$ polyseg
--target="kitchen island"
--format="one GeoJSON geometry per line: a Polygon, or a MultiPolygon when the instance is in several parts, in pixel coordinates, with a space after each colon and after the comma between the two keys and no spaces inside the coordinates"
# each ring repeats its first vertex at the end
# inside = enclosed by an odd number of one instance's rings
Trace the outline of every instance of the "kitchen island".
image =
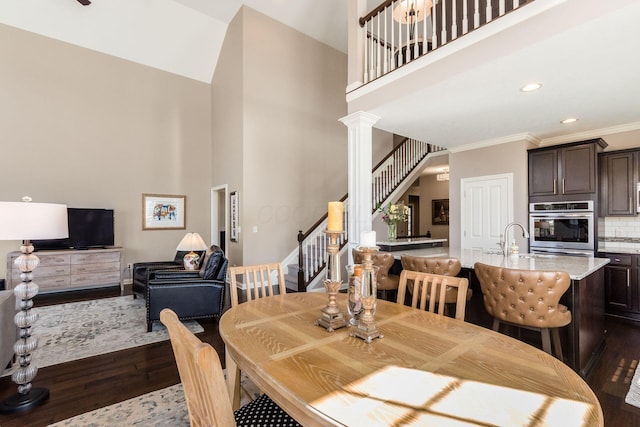
{"type": "Polygon", "coordinates": [[[561,339],[566,363],[582,376],[586,378],[605,349],[604,296],[604,279],[603,268],[610,260],[606,258],[581,257],[540,254],[524,254],[505,256],[494,251],[463,249],[453,249],[445,247],[408,250],[395,252],[394,256],[398,261],[403,254],[414,256],[431,257],[449,257],[459,259],[463,268],[462,273],[468,277],[475,294],[481,297],[480,287],[473,271],[475,262],[508,268],[536,270],[566,271],[571,279],[571,285],[562,298],[561,303],[567,306],[572,314],[572,322],[561,330],[561,339]]]}

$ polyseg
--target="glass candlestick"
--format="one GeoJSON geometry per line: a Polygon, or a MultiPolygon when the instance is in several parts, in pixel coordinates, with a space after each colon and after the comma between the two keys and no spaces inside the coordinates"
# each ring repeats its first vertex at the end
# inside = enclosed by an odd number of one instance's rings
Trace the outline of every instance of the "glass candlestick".
{"type": "Polygon", "coordinates": [[[376,338],[382,338],[383,336],[378,329],[375,323],[374,317],[376,308],[377,287],[375,271],[373,265],[372,254],[379,249],[376,247],[360,247],[359,249],[363,254],[363,273],[361,283],[361,293],[360,293],[363,310],[358,320],[356,327],[351,331],[350,335],[365,340],[365,342],[370,343],[376,338]]]}

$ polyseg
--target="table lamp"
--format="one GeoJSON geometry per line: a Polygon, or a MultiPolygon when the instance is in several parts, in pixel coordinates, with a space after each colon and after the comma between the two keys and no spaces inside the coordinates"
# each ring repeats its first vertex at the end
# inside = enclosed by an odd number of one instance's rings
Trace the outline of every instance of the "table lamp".
{"type": "Polygon", "coordinates": [[[183,238],[177,247],[177,251],[190,251],[184,256],[183,261],[185,270],[195,270],[199,263],[200,255],[193,251],[203,251],[207,249],[207,245],[198,233],[192,232],[194,233],[187,233],[183,238]]]}
{"type": "Polygon", "coordinates": [[[49,397],[49,390],[45,388],[33,388],[31,383],[37,373],[37,367],[31,363],[31,357],[37,346],[37,339],[32,336],[32,325],[37,319],[37,314],[32,312],[33,298],[38,294],[38,286],[33,280],[33,272],[39,263],[38,257],[32,253],[34,248],[30,241],[34,239],[55,239],[68,237],[67,206],[62,204],[32,203],[30,197],[24,197],[22,202],[0,202],[0,240],[22,240],[21,250],[22,254],[14,261],[20,272],[22,282],[14,288],[14,293],[19,304],[19,310],[13,320],[19,330],[19,338],[13,347],[20,367],[12,373],[12,381],[18,385],[18,392],[0,403],[0,414],[10,414],[27,411],[45,402],[49,397]]]}

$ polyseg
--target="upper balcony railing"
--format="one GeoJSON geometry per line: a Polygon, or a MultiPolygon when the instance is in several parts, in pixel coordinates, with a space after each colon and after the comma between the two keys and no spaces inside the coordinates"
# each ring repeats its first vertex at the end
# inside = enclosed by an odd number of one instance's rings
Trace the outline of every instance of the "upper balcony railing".
{"type": "Polygon", "coordinates": [[[359,23],[366,35],[364,50],[364,71],[363,82],[367,83],[400,67],[506,14],[534,0],[386,0],[367,15],[359,19],[359,23]]]}

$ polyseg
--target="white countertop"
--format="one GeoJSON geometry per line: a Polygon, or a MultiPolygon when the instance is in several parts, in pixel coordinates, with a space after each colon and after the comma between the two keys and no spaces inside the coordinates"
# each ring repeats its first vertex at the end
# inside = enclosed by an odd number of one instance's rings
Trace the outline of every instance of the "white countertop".
{"type": "Polygon", "coordinates": [[[466,249],[453,249],[446,247],[430,248],[398,251],[393,253],[397,260],[404,254],[414,256],[433,257],[449,257],[459,259],[463,268],[473,269],[475,263],[480,262],[485,264],[509,268],[533,270],[566,271],[573,280],[581,280],[609,263],[609,259],[605,258],[552,255],[528,254],[522,253],[517,256],[512,255],[507,257],[496,253],[486,253],[489,251],[466,249]]]}

